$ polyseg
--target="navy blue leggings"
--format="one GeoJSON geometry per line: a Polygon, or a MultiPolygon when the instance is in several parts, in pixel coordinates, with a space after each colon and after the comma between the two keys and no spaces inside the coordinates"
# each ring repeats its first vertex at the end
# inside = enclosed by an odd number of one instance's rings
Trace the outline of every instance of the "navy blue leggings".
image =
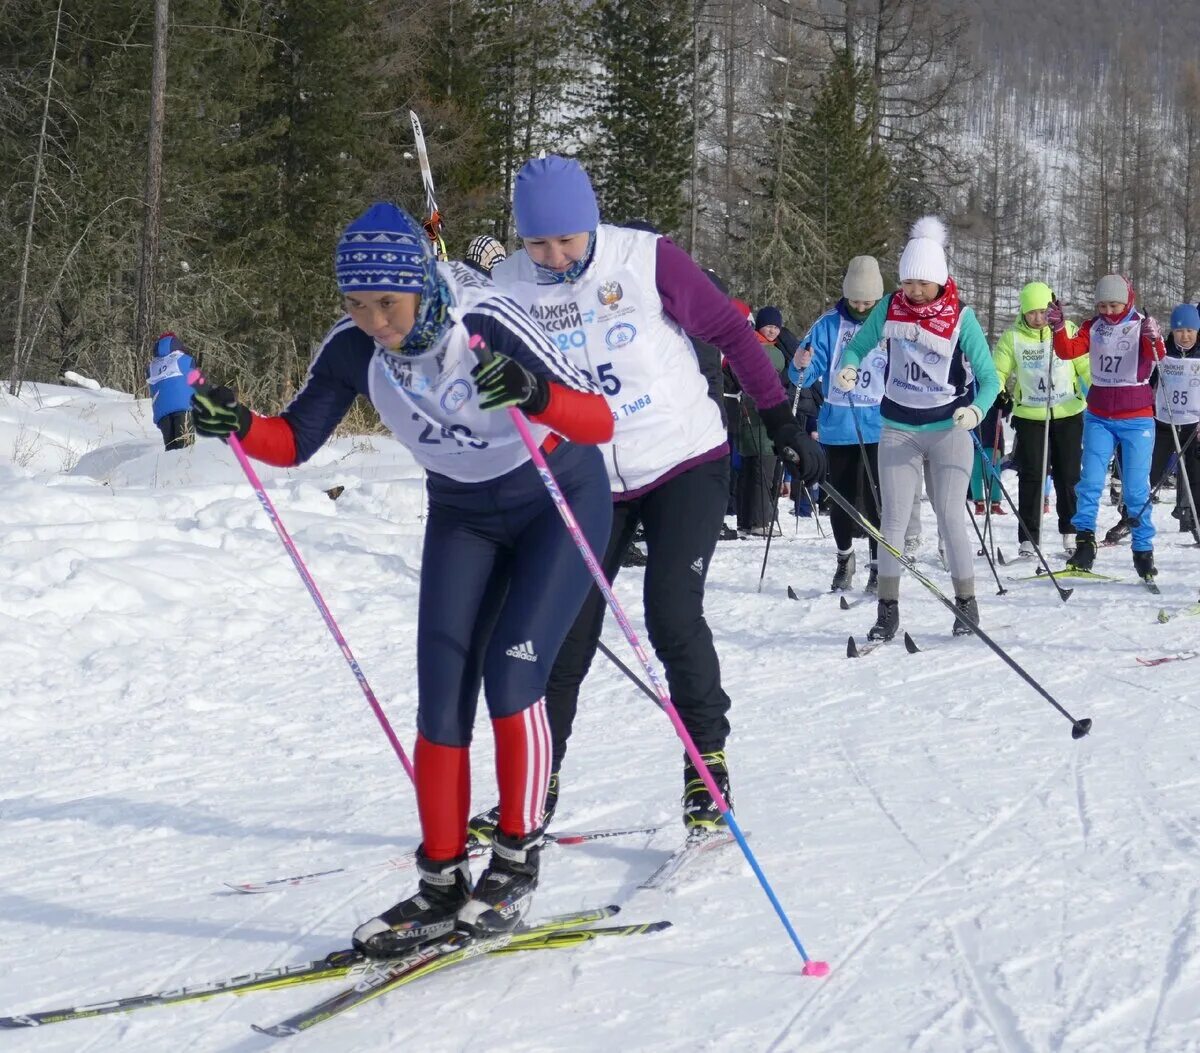
{"type": "MultiPolygon", "coordinates": [[[[481,681],[492,718],[517,714],[543,697],[548,673],[591,585],[591,576],[531,461],[506,475],[485,483],[460,483],[432,473],[428,477],[429,508],[422,560],[418,632],[418,730],[428,741],[447,746],[470,745],[481,681]]],[[[599,449],[563,443],[548,457],[549,465],[594,551],[604,553],[612,521],[612,493],[599,449]]]]}

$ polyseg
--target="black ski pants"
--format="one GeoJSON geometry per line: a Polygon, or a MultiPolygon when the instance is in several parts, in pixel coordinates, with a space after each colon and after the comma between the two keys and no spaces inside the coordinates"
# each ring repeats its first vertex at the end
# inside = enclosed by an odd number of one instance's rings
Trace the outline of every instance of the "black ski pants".
{"type": "MultiPolygon", "coordinates": [[[[1176,450],[1169,424],[1155,420],[1155,436],[1150,477],[1152,487],[1160,484],[1166,472],[1167,465],[1176,450]]],[[[1189,479],[1193,496],[1197,501],[1197,507],[1200,508],[1200,478],[1197,473],[1200,468],[1200,439],[1193,440],[1188,450],[1183,453],[1184,464],[1182,473],[1177,469],[1176,507],[1188,508],[1187,497],[1182,487],[1185,471],[1189,479]]],[[[1196,425],[1176,425],[1180,446],[1184,446],[1196,425]]]]}
{"type": "MultiPolygon", "coordinates": [[[[705,579],[724,516],[728,490],[728,460],[723,457],[692,467],[638,498],[615,503],[611,536],[601,564],[610,583],[620,570],[621,558],[639,525],[643,527],[647,552],[643,597],[645,622],[651,644],[664,670],[672,700],[701,753],[723,749],[729,730],[727,715],[731,702],[721,686],[719,662],[703,610],[705,579]]],[[[547,683],[546,702],[553,743],[552,772],[561,768],[577,707],[580,688],[595,655],[607,606],[599,590],[593,586],[563,643],[547,683]]]]}
{"type": "MultiPolygon", "coordinates": [[[[848,501],[853,504],[867,521],[878,529],[880,521],[876,495],[872,491],[870,478],[878,485],[878,443],[863,444],[868,459],[865,463],[859,445],[835,445],[823,444],[828,466],[827,477],[830,484],[848,501]],[[865,468],[869,462],[870,480],[865,468]]],[[[838,550],[844,552],[852,548],[853,539],[863,532],[835,501],[830,508],[829,516],[833,534],[838,550]]],[[[869,538],[870,557],[873,562],[876,558],[877,544],[874,538],[869,538]]]]}
{"type": "MultiPolygon", "coordinates": [[[[1018,509],[1021,521],[1018,527],[1018,541],[1033,540],[1040,546],[1039,528],[1043,498],[1042,485],[1042,466],[1043,448],[1046,438],[1046,422],[1014,416],[1012,421],[1017,437],[1014,457],[1018,474],[1018,509]]],[[[1076,530],[1071,521],[1076,512],[1076,486],[1080,479],[1082,455],[1083,413],[1051,420],[1049,435],[1048,471],[1053,476],[1059,534],[1074,534],[1076,530]]]]}
{"type": "Polygon", "coordinates": [[[773,453],[761,455],[742,455],[737,479],[737,529],[748,531],[770,527],[774,522],[775,508],[771,498],[774,491],[777,459],[773,453]]]}
{"type": "Polygon", "coordinates": [[[187,430],[189,412],[185,410],[168,414],[158,421],[158,426],[163,438],[165,450],[169,451],[182,449],[190,444],[190,437],[187,430]]]}

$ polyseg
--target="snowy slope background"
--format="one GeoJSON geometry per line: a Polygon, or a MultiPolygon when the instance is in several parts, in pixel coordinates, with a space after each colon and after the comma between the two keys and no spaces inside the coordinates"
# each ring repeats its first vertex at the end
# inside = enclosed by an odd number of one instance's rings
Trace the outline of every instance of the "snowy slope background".
{"type": "MultiPolygon", "coordinates": [[[[560,829],[665,822],[658,837],[548,850],[534,915],[620,901],[629,920],[673,919],[666,933],[567,951],[484,960],[399,991],[287,1042],[287,1049],[887,1051],[1200,1051],[1200,788],[1197,661],[1143,668],[1134,661],[1198,646],[1200,618],[1155,622],[1159,605],[1179,611],[1196,600],[1200,560],[1159,506],[1161,602],[1130,581],[1129,548],[1102,550],[1097,570],[1125,575],[1126,583],[1082,586],[1064,607],[1046,582],[1012,583],[999,598],[981,558],[977,574],[984,626],[1075,714],[1095,718],[1093,735],[1075,744],[1068,724],[974,639],[950,641],[948,613],[910,579],[903,584],[902,620],[929,652],[909,657],[897,644],[855,663],[842,657],[847,634],[864,635],[874,616],[868,601],[845,613],[826,592],[834,547],[786,517],[761,595],[756,590],[762,542],[722,543],[710,571],[708,611],[734,707],[730,754],[737,811],[811,954],[833,965],[827,980],[808,979],[741,857],[729,848],[668,893],[635,891],[677,840],[682,753],[665,718],[598,656],[565,767],[560,829]]],[[[353,926],[409,891],[411,877],[381,869],[257,897],[222,894],[222,883],[370,863],[411,852],[419,840],[412,791],[229,451],[213,441],[165,455],[145,402],[117,392],[27,384],[20,399],[0,394],[0,1015],[88,1002],[314,958],[346,943],[353,926]]],[[[423,507],[420,472],[396,443],[375,436],[334,441],[302,470],[261,470],[284,519],[403,741],[414,736],[416,595],[423,507]]],[[[248,1025],[273,1023],[333,989],[321,985],[8,1033],[5,1050],[261,1050],[272,1044],[248,1025]]],[[[489,728],[481,715],[474,762],[476,806],[493,802],[489,728]]],[[[617,589],[640,627],[640,570],[624,570],[617,589]]],[[[930,513],[922,562],[938,581],[930,513]]],[[[1017,551],[1011,517],[998,523],[1005,550],[1017,551]]],[[[628,656],[610,618],[605,640],[628,656]]]]}

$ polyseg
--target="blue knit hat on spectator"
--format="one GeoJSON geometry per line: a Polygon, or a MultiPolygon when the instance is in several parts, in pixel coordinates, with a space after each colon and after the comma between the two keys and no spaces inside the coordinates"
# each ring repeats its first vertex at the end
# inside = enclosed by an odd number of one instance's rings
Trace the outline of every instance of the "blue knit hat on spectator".
{"type": "Polygon", "coordinates": [[[600,221],[598,206],[590,180],[578,162],[555,155],[529,160],[519,171],[515,182],[513,206],[518,236],[525,238],[553,237],[595,231],[600,221]]]}
{"type": "Polygon", "coordinates": [[[1171,316],[1170,329],[1187,329],[1200,330],[1200,311],[1194,304],[1180,304],[1173,309],[1171,316]]]}
{"type": "Polygon", "coordinates": [[[345,228],[335,253],[335,273],[340,292],[375,291],[425,292],[436,263],[431,242],[420,224],[396,205],[384,201],[373,205],[345,228]]]}
{"type": "Polygon", "coordinates": [[[783,325],[783,319],[782,314],[779,308],[774,306],[764,306],[757,312],[755,320],[755,329],[760,330],[766,326],[771,325],[781,329],[783,325]]]}

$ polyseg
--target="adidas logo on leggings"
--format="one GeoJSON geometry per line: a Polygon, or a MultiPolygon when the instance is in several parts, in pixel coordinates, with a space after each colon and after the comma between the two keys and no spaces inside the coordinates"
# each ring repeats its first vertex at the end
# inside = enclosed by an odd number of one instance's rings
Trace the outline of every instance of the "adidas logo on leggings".
{"type": "Polygon", "coordinates": [[[508,656],[531,662],[536,662],[538,657],[532,646],[532,641],[525,641],[507,649],[505,653],[508,656]]]}

